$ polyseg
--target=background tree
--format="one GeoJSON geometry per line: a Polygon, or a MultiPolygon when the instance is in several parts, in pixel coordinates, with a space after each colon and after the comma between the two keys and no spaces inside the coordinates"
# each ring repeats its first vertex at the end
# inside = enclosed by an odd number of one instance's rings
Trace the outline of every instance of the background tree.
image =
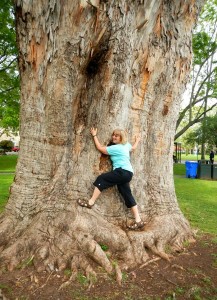
{"type": "Polygon", "coordinates": [[[205,126],[206,126],[205,132],[206,134],[206,142],[208,143],[209,147],[209,149],[213,149],[213,147],[217,148],[217,114],[215,114],[215,115],[211,117],[207,117],[205,126]]]}
{"type": "Polygon", "coordinates": [[[192,29],[196,21],[202,1],[109,1],[38,1],[16,3],[17,35],[19,46],[19,67],[21,75],[21,142],[15,180],[11,188],[11,195],[0,225],[1,262],[11,270],[26,257],[34,257],[33,262],[37,270],[61,270],[70,265],[73,279],[78,269],[84,270],[87,275],[94,274],[96,265],[100,265],[109,273],[115,271],[120,281],[120,269],[139,265],[148,259],[147,248],[154,253],[168,259],[164,249],[168,243],[173,249],[180,249],[184,240],[191,239],[192,232],[178,205],[175,193],[173,177],[173,142],[181,97],[191,65],[191,47],[192,29]],[[141,213],[147,225],[142,232],[127,231],[126,224],[131,219],[115,188],[105,191],[94,208],[90,210],[76,206],[79,198],[87,199],[91,195],[93,188],[91,183],[98,174],[109,169],[109,160],[97,152],[89,132],[90,126],[98,126],[100,141],[107,142],[114,127],[121,127],[127,129],[131,141],[138,132],[142,134],[142,141],[137,152],[133,155],[132,160],[135,172],[135,178],[132,183],[132,189],[138,201],[141,213]],[[101,244],[109,246],[109,256],[101,249],[101,244]]]}
{"type": "Polygon", "coordinates": [[[211,111],[217,104],[217,62],[215,57],[217,49],[217,44],[216,40],[217,34],[217,17],[216,13],[217,9],[217,4],[215,0],[208,0],[204,6],[203,11],[200,16],[198,25],[196,26],[194,35],[193,36],[193,66],[190,83],[188,86],[189,92],[189,102],[181,111],[177,121],[175,139],[178,138],[192,126],[197,123],[203,122],[206,117],[207,113],[211,111]],[[183,123],[184,119],[189,121],[183,123]]]}
{"type": "Polygon", "coordinates": [[[0,10],[0,73],[0,136],[4,133],[10,131],[17,132],[19,125],[19,101],[20,97],[19,84],[19,78],[17,60],[17,53],[16,38],[14,18],[13,11],[12,1],[2,0],[0,10]]]}
{"type": "Polygon", "coordinates": [[[196,144],[200,146],[200,148],[203,143],[203,140],[207,141],[206,142],[206,149],[209,151],[217,148],[217,114],[214,115],[206,118],[206,122],[202,123],[188,133],[186,135],[184,139],[186,143],[193,146],[196,144]]]}

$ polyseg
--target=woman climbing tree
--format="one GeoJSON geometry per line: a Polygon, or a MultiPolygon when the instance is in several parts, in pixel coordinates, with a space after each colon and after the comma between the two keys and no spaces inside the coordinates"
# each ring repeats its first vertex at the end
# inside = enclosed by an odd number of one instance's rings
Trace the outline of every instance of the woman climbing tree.
{"type": "Polygon", "coordinates": [[[105,173],[99,176],[94,183],[95,188],[92,196],[90,200],[83,200],[79,199],[78,204],[84,207],[92,208],[95,202],[103,190],[113,186],[117,185],[118,189],[124,200],[127,207],[130,208],[135,220],[133,224],[127,226],[129,229],[136,230],[144,227],[144,223],[141,219],[136,202],[131,192],[129,184],[132,178],[133,174],[133,170],[132,166],[130,162],[130,152],[135,150],[140,140],[140,136],[136,137],[136,140],[133,146],[129,143],[128,143],[126,131],[120,129],[116,129],[113,131],[110,143],[111,145],[106,147],[101,145],[98,139],[97,134],[97,128],[91,128],[91,133],[93,137],[96,148],[102,153],[110,156],[113,166],[113,171],[105,173]]]}

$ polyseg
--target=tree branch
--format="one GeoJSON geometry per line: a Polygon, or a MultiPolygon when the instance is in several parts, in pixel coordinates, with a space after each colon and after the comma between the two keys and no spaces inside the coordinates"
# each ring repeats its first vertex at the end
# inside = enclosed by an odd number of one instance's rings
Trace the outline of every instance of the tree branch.
{"type": "Polygon", "coordinates": [[[192,88],[191,98],[192,97],[193,99],[193,95],[194,91],[198,78],[199,75],[202,69],[202,68],[211,56],[215,53],[216,49],[213,49],[213,50],[210,54],[203,62],[200,66],[198,70],[195,78],[194,81],[192,88]]]}
{"type": "Polygon", "coordinates": [[[217,106],[217,103],[216,103],[213,105],[208,109],[200,114],[198,117],[191,121],[185,126],[177,133],[175,135],[174,140],[175,140],[180,137],[183,133],[193,125],[202,121],[203,121],[205,117],[207,112],[211,111],[213,108],[217,106]]]}
{"type": "Polygon", "coordinates": [[[5,90],[1,91],[0,90],[0,94],[4,94],[13,90],[17,88],[18,87],[12,87],[5,90]]]}
{"type": "Polygon", "coordinates": [[[17,61],[17,57],[15,57],[5,68],[1,69],[0,68],[0,72],[2,72],[9,69],[12,64],[13,64],[16,59],[17,61]]]}
{"type": "MultiPolygon", "coordinates": [[[[176,129],[177,129],[184,117],[187,111],[191,109],[194,105],[199,103],[201,101],[205,100],[206,96],[204,98],[200,98],[198,101],[197,98],[203,86],[213,73],[215,72],[216,68],[214,68],[204,79],[201,83],[199,87],[195,96],[191,93],[190,101],[188,105],[180,112],[179,117],[176,124],[176,129]]],[[[190,122],[191,120],[191,116],[189,120],[190,122]]]]}

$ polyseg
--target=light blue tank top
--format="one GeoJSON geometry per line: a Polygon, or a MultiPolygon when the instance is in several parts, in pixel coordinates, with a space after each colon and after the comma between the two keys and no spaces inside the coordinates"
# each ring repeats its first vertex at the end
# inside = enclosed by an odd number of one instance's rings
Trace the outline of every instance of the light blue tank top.
{"type": "Polygon", "coordinates": [[[130,161],[130,152],[132,148],[132,145],[129,143],[125,143],[127,144],[118,144],[106,147],[108,154],[109,154],[112,161],[113,166],[113,170],[117,168],[121,168],[125,170],[127,170],[133,173],[133,169],[131,164],[130,161]]]}

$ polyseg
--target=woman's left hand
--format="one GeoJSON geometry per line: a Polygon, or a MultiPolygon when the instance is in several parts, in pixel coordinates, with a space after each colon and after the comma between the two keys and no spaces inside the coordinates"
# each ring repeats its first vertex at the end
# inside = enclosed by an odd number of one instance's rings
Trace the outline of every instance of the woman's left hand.
{"type": "Polygon", "coordinates": [[[97,134],[97,128],[92,127],[90,130],[92,136],[96,136],[97,134]]]}
{"type": "Polygon", "coordinates": [[[141,138],[141,135],[139,133],[135,138],[135,140],[137,143],[140,142],[141,138]]]}
{"type": "Polygon", "coordinates": [[[139,143],[141,139],[141,135],[139,133],[135,138],[135,143],[133,145],[131,150],[133,151],[137,148],[138,144],[139,143]]]}

